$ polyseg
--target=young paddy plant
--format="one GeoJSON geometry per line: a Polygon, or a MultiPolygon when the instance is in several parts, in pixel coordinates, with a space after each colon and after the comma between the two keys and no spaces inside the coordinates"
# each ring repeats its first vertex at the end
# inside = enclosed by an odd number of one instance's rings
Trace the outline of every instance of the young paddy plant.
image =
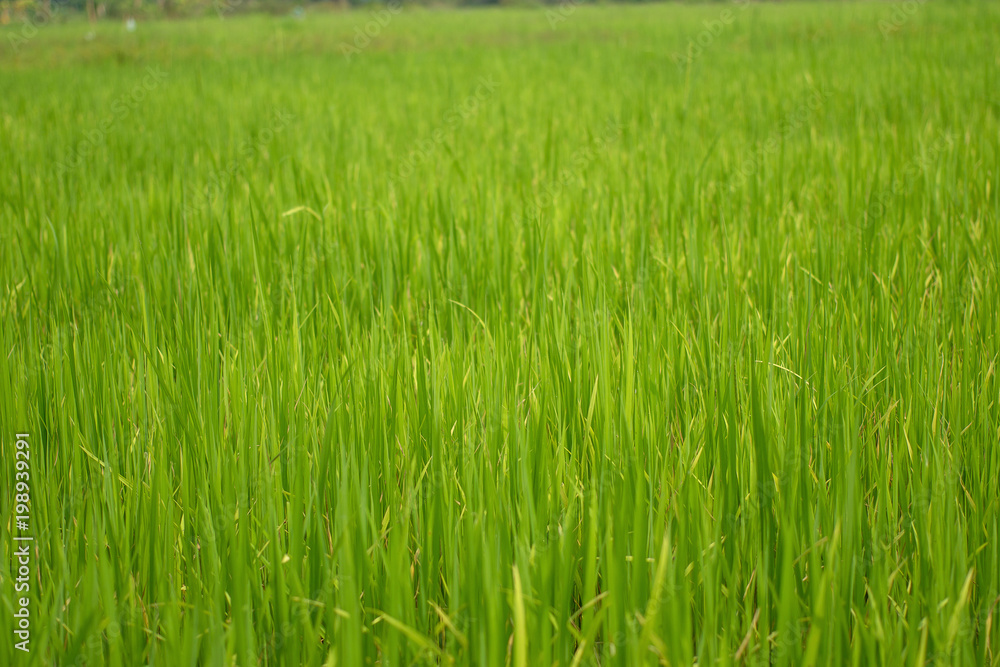
{"type": "Polygon", "coordinates": [[[109,665],[995,665],[998,661],[1000,414],[997,376],[998,230],[997,5],[926,5],[887,40],[878,27],[886,9],[862,3],[752,3],[698,57],[679,69],[671,58],[721,10],[712,6],[577,7],[552,31],[544,9],[401,11],[382,35],[348,61],[337,51],[356,26],[353,16],[238,17],[144,24],[134,34],[59,23],[0,59],[0,248],[0,507],[13,518],[15,433],[31,433],[31,650],[13,645],[15,523],[6,519],[0,547],[1,664],[109,665]],[[65,172],[54,164],[113,113],[109,105],[140,84],[148,66],[168,74],[65,172]],[[496,84],[460,122],[450,122],[484,79],[496,84]]]}

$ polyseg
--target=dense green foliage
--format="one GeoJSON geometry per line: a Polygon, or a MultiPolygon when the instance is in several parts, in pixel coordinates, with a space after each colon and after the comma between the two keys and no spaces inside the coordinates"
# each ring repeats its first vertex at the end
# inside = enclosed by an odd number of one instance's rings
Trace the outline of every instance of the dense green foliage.
{"type": "MultiPolygon", "coordinates": [[[[50,21],[62,22],[86,16],[94,21],[127,17],[152,19],[202,16],[207,14],[256,13],[280,14],[300,11],[308,7],[310,11],[325,12],[357,8],[378,10],[391,3],[405,4],[403,0],[0,0],[0,26],[15,21],[26,21],[42,25],[50,21]]],[[[584,0],[404,0],[408,7],[436,7],[496,5],[515,6],[537,6],[541,4],[556,4],[560,1],[580,5],[584,0]]],[[[613,0],[617,2],[636,2],[644,0],[613,0]]],[[[586,0],[590,4],[597,0],[586,0]]]]}
{"type": "Polygon", "coordinates": [[[893,6],[880,4],[707,5],[424,12],[402,11],[363,41],[368,13],[142,24],[130,34],[117,25],[50,24],[17,48],[0,51],[0,510],[12,514],[15,432],[32,433],[33,652],[12,649],[11,523],[0,539],[0,663],[14,665],[302,665],[997,664],[1000,584],[1000,384],[997,379],[1000,4],[956,5],[925,4],[892,23],[893,6]]]}

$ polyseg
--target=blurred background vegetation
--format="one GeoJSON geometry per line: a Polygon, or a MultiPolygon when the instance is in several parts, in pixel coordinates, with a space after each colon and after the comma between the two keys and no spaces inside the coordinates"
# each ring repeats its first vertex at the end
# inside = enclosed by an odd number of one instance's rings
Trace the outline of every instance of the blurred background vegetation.
{"type": "MultiPolygon", "coordinates": [[[[0,0],[0,26],[26,22],[36,25],[88,17],[91,21],[106,19],[143,19],[196,16],[217,11],[224,6],[226,13],[243,13],[250,12],[283,13],[301,11],[305,7],[322,11],[355,8],[375,8],[387,4],[382,0],[241,0],[112,0],[0,0]]],[[[401,4],[431,6],[450,6],[550,4],[568,3],[574,5],[582,4],[585,0],[406,0],[401,4]]]]}

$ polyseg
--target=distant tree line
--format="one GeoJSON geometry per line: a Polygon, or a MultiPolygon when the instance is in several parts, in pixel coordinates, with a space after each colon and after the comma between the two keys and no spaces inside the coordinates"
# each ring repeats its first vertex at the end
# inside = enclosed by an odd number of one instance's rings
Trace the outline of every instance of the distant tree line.
{"type": "MultiPolygon", "coordinates": [[[[213,12],[218,4],[217,0],[0,0],[0,25],[9,25],[15,22],[28,20],[37,23],[60,21],[73,16],[86,16],[91,20],[133,18],[151,18],[161,16],[186,16],[213,12]]],[[[386,0],[242,0],[225,4],[232,12],[287,12],[297,7],[350,8],[372,8],[384,4],[386,0]]],[[[405,0],[404,4],[433,5],[447,4],[464,5],[527,4],[532,3],[559,4],[560,0],[405,0]]],[[[575,5],[585,0],[573,0],[575,5]]]]}

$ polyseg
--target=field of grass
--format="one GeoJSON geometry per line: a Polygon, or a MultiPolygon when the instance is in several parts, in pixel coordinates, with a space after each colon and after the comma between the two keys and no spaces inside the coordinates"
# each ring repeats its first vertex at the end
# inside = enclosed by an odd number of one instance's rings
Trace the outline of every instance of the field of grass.
{"type": "Polygon", "coordinates": [[[512,665],[996,665],[1000,660],[1000,391],[999,379],[1000,3],[963,4],[804,3],[616,6],[392,13],[373,31],[369,12],[142,23],[130,34],[119,23],[46,25],[14,48],[15,25],[0,29],[0,623],[0,665],[512,665]],[[15,649],[14,620],[17,535],[30,535],[30,653],[15,649]],[[29,528],[15,525],[16,433],[30,434],[29,528]]]}

